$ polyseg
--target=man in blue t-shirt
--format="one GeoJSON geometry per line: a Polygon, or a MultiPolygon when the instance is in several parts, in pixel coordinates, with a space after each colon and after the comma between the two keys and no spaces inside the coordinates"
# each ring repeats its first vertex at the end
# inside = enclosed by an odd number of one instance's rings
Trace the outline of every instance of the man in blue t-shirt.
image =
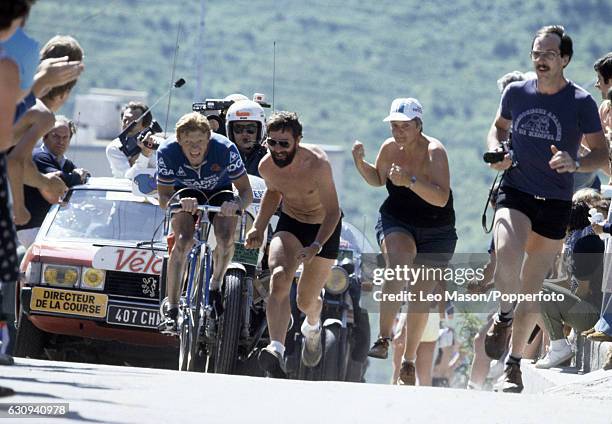
{"type": "Polygon", "coordinates": [[[174,214],[170,223],[176,241],[169,257],[167,277],[168,311],[160,327],[163,332],[175,333],[177,329],[178,306],[181,287],[181,278],[187,255],[193,245],[194,225],[193,215],[197,213],[197,205],[206,203],[221,207],[221,212],[212,219],[217,245],[213,253],[214,269],[210,284],[210,300],[218,315],[222,313],[222,306],[220,290],[221,281],[234,252],[234,236],[237,223],[236,210],[245,210],[252,201],[252,192],[248,177],[239,153],[235,145],[225,137],[212,133],[207,118],[195,111],[181,117],[176,125],[176,139],[162,144],[157,153],[157,181],[160,206],[164,209],[171,203],[178,202],[183,210],[174,214]],[[239,192],[238,197],[233,196],[232,183],[239,192]]]}
{"type": "MultiPolygon", "coordinates": [[[[507,139],[512,128],[512,155],[506,154],[503,160],[490,166],[505,173],[497,201],[497,210],[494,223],[495,252],[497,261],[494,277],[496,288],[504,295],[540,292],[543,281],[561,247],[570,215],[574,172],[590,172],[606,166],[608,153],[595,102],[587,92],[564,77],[563,71],[573,55],[572,41],[561,26],[548,26],[540,29],[533,38],[531,55],[537,79],[509,84],[502,94],[501,104],[488,136],[489,151],[501,150],[501,141],[507,139]],[[578,160],[577,154],[583,135],[590,152],[578,160]]],[[[516,298],[503,297],[492,328],[485,337],[485,350],[490,357],[500,360],[511,333],[512,347],[506,366],[502,390],[506,392],[521,392],[523,388],[520,365],[523,349],[534,327],[539,305],[537,301],[522,301],[514,308],[516,298]]]]}

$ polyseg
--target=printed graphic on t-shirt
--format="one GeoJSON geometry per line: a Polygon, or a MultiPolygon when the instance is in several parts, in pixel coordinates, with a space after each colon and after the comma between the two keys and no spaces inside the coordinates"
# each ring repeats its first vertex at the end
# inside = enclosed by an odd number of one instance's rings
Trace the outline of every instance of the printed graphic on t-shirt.
{"type": "Polygon", "coordinates": [[[536,108],[526,110],[520,114],[516,120],[514,131],[520,135],[549,141],[560,142],[562,135],[562,126],[557,116],[553,113],[544,109],[536,108]]]}

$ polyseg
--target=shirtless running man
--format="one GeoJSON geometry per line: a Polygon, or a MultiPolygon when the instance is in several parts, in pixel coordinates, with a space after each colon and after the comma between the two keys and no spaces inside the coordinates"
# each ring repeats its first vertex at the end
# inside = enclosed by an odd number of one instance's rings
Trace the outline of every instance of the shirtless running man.
{"type": "Polygon", "coordinates": [[[246,248],[255,248],[262,244],[265,230],[271,217],[278,208],[282,199],[282,212],[270,246],[269,265],[271,272],[271,291],[267,306],[267,316],[270,338],[270,344],[259,352],[259,364],[270,377],[282,378],[286,376],[284,360],[284,342],[290,318],[290,302],[289,297],[292,280],[300,263],[305,264],[298,283],[297,296],[297,307],[307,315],[301,328],[305,338],[302,350],[302,361],[306,366],[315,367],[320,360],[322,351],[320,317],[322,306],[320,294],[338,253],[341,225],[341,213],[332,174],[331,166],[325,153],[317,146],[300,143],[302,138],[302,127],[296,114],[291,112],[277,112],[268,119],[267,125],[269,153],[263,158],[259,166],[259,171],[267,186],[258,216],[247,236],[246,248]]]}

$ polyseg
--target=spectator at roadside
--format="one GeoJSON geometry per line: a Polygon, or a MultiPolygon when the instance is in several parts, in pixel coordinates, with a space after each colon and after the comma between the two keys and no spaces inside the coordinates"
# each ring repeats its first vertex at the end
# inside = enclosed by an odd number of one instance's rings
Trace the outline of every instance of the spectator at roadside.
{"type": "MultiPolygon", "coordinates": [[[[9,174],[14,200],[15,225],[26,225],[30,219],[31,212],[26,209],[25,205],[23,184],[26,184],[48,192],[50,197],[57,201],[65,191],[66,187],[62,180],[53,175],[41,175],[32,162],[32,151],[37,141],[52,129],[55,123],[55,113],[66,103],[77,80],[75,79],[63,85],[51,89],[43,96],[35,101],[35,105],[26,112],[15,125],[14,138],[17,142],[16,147],[9,152],[9,174]]],[[[41,50],[40,54],[41,60],[67,57],[72,61],[81,61],[83,57],[83,50],[79,44],[74,38],[64,35],[59,35],[50,39],[41,50]]]]}
{"type": "Polygon", "coordinates": [[[543,293],[557,295],[563,295],[563,300],[542,302],[540,306],[544,325],[550,337],[550,345],[546,356],[536,363],[536,368],[548,368],[555,367],[571,359],[574,353],[563,332],[564,325],[571,326],[578,333],[590,328],[597,322],[602,296],[600,288],[602,275],[604,243],[593,231],[588,220],[590,210],[593,206],[602,210],[607,209],[600,195],[595,192],[589,200],[587,190],[580,190],[574,197],[567,238],[564,243],[562,256],[567,272],[561,272],[568,275],[568,288],[561,283],[544,282],[543,293]]]}
{"type": "MultiPolygon", "coordinates": [[[[17,62],[6,53],[4,49],[0,44],[0,229],[0,256],[2,260],[0,264],[0,319],[4,319],[10,312],[8,308],[18,275],[18,267],[16,249],[16,237],[9,198],[9,187],[6,170],[6,152],[13,144],[13,124],[17,102],[21,99],[20,88],[21,79],[17,62]]],[[[0,2],[0,41],[4,42],[12,37],[17,29],[22,27],[34,0],[15,0],[10,2],[0,2]]],[[[0,353],[0,364],[9,365],[13,363],[12,357],[0,353]]],[[[0,386],[0,397],[9,396],[15,393],[12,389],[0,386]]]]}
{"type": "MultiPolygon", "coordinates": [[[[55,127],[43,137],[43,145],[33,151],[32,158],[39,172],[46,175],[53,174],[61,178],[68,187],[84,183],[90,174],[82,168],[77,168],[73,162],[65,156],[70,144],[71,139],[77,130],[74,123],[64,116],[56,116],[55,127]]],[[[46,215],[52,205],[39,190],[28,185],[24,187],[26,208],[31,211],[32,217],[28,223],[17,227],[17,233],[20,243],[26,248],[31,245],[46,215]]]]}

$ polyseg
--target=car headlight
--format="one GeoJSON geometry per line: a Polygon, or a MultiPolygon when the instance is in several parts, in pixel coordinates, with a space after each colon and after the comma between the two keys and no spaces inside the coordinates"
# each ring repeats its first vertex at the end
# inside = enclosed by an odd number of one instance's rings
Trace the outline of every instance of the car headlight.
{"type": "Polygon", "coordinates": [[[104,290],[105,280],[105,271],[99,269],[84,267],[83,270],[80,287],[84,289],[100,290],[104,290]]]}
{"type": "Polygon", "coordinates": [[[327,280],[325,284],[325,289],[332,294],[339,294],[344,292],[348,288],[349,284],[349,275],[346,270],[339,266],[336,265],[332,267],[330,275],[327,280]]]}
{"type": "Polygon", "coordinates": [[[66,287],[75,287],[79,280],[79,267],[47,264],[43,268],[43,283],[53,286],[66,287]]]}

